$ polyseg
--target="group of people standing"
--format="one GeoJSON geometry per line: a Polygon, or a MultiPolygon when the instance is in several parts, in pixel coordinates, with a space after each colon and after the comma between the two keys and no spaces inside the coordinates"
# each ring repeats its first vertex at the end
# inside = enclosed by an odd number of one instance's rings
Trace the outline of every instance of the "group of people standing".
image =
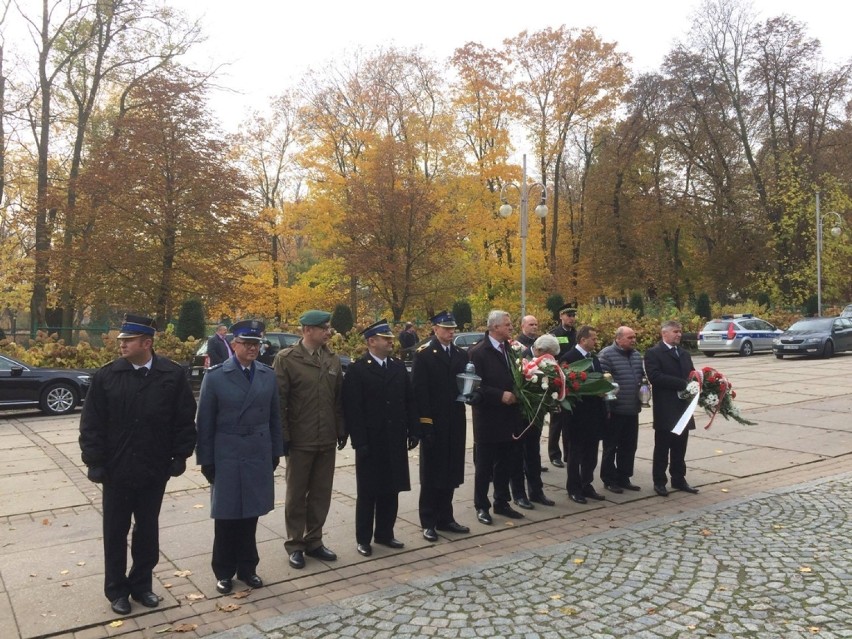
{"type": "MultiPolygon", "coordinates": [[[[323,529],[330,507],[337,452],[352,440],[356,474],[355,544],[358,554],[371,556],[373,542],[396,550],[405,546],[394,534],[399,492],[411,489],[407,451],[420,447],[419,515],[423,538],[436,543],[439,530],[462,535],[471,531],[454,517],[453,494],[463,484],[466,455],[466,404],[458,399],[457,377],[471,361],[482,383],[470,401],[473,419],[474,503],[478,522],[490,525],[494,514],[516,519],[524,516],[509,504],[525,509],[554,504],[543,492],[539,431],[525,424],[516,398],[509,351],[513,327],[510,315],[497,309],[488,314],[486,337],[466,352],[453,345],[456,323],[451,313],[441,312],[431,318],[432,336],[414,352],[411,376],[402,360],[393,357],[394,335],[384,319],[361,331],[368,350],[343,373],[339,358],[328,348],[330,313],[314,310],[301,315],[302,339],[276,355],[272,368],[256,362],[265,328],[261,321],[247,320],[231,325],[232,341],[226,341],[227,326],[218,327],[209,350],[222,360],[205,374],[197,406],[182,367],[152,351],[156,326],[151,318],[127,314],[118,337],[122,356],[94,374],[80,424],[80,445],[90,480],[102,484],[106,596],[117,615],[130,614],[130,598],[150,608],[160,604],[151,584],[158,557],[158,516],[168,478],[181,475],[192,452],[211,488],[211,515],[215,524],[211,564],[218,593],[232,592],[235,578],[252,588],[262,587],[256,538],[258,518],[274,509],[274,471],[285,456],[285,546],[291,568],[302,569],[308,557],[333,562],[338,556],[323,542],[323,529]],[[130,550],[133,563],[128,574],[126,541],[134,520],[130,550]]],[[[638,435],[639,394],[643,365],[632,328],[619,327],[613,343],[596,356],[597,334],[590,325],[574,329],[575,308],[561,308],[562,323],[550,334],[538,335],[535,317],[524,317],[519,341],[535,355],[549,353],[568,363],[589,356],[594,370],[610,372],[621,387],[617,399],[607,406],[602,398],[583,398],[572,412],[552,414],[548,450],[552,462],[566,460],[568,496],[577,503],[603,498],[592,485],[600,440],[604,441],[600,475],[608,491],[639,490],[630,480],[638,435]]],[[[669,432],[683,409],[677,393],[685,388],[692,365],[688,354],[678,349],[682,329],[675,321],[662,327],[662,342],[647,352],[643,367],[653,385],[655,442],[653,476],[656,493],[666,495],[667,469],[675,488],[698,492],[686,483],[684,459],[688,430],[679,436],[669,432]]]]}

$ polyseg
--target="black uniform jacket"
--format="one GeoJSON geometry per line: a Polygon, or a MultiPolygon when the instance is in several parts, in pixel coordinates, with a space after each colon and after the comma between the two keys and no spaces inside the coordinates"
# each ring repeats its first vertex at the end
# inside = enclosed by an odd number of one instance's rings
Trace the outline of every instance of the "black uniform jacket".
{"type": "Polygon", "coordinates": [[[344,418],[351,440],[352,447],[356,449],[356,462],[363,468],[363,462],[367,464],[369,482],[376,493],[390,493],[410,490],[407,442],[409,434],[415,435],[417,431],[417,418],[415,398],[405,365],[401,360],[389,357],[387,361],[387,369],[383,369],[369,353],[350,364],[343,381],[342,396],[344,418]],[[366,459],[357,456],[366,452],[366,459]]]}
{"type": "Polygon", "coordinates": [[[468,360],[467,353],[452,344],[449,357],[437,338],[433,337],[431,341],[419,349],[415,356],[412,379],[416,397],[422,440],[420,450],[421,459],[420,470],[421,482],[440,487],[454,488],[460,486],[464,481],[466,430],[465,404],[456,400],[459,394],[456,376],[464,371],[468,360]]]}
{"type": "Polygon", "coordinates": [[[189,458],[196,444],[195,415],[196,403],[183,368],[171,360],[154,355],[151,370],[142,378],[125,358],[119,358],[99,369],[94,375],[81,415],[79,440],[83,462],[88,466],[106,467],[108,482],[130,486],[148,485],[167,481],[172,458],[189,458]]]}

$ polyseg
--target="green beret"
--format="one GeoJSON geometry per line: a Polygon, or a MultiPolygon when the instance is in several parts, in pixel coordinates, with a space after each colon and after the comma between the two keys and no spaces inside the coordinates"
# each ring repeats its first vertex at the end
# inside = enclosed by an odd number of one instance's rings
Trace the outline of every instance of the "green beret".
{"type": "Polygon", "coordinates": [[[318,310],[309,310],[302,314],[299,319],[299,323],[303,326],[318,326],[329,322],[331,317],[331,313],[318,310]]]}

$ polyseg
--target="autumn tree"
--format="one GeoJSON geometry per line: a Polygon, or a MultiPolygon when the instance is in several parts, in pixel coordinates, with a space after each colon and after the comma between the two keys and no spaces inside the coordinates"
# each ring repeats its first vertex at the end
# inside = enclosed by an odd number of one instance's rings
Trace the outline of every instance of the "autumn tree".
{"type": "Polygon", "coordinates": [[[161,323],[170,319],[184,299],[195,296],[209,306],[209,301],[232,300],[230,316],[241,314],[234,292],[243,275],[240,259],[254,252],[253,237],[244,231],[249,224],[244,215],[246,185],[244,177],[228,159],[231,152],[214,127],[207,109],[204,85],[192,74],[172,66],[138,83],[129,96],[130,105],[109,128],[116,133],[98,142],[82,180],[89,208],[85,223],[92,227],[87,251],[80,254],[77,268],[87,274],[87,302],[107,301],[116,304],[132,298],[138,308],[152,309],[161,323]]]}

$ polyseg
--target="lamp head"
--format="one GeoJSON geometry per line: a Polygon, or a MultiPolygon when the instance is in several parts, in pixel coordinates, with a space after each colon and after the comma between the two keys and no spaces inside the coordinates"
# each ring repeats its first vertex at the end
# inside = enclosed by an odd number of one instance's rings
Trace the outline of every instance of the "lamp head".
{"type": "Polygon", "coordinates": [[[832,227],[830,231],[831,234],[835,237],[839,237],[841,234],[842,230],[839,225],[835,225],[837,226],[832,227]]]}
{"type": "Polygon", "coordinates": [[[510,204],[504,202],[502,206],[500,207],[499,211],[499,215],[504,218],[508,218],[512,214],[513,208],[510,204]]]}
{"type": "Polygon", "coordinates": [[[548,215],[548,209],[545,203],[540,203],[534,210],[536,216],[543,219],[548,215]]]}

